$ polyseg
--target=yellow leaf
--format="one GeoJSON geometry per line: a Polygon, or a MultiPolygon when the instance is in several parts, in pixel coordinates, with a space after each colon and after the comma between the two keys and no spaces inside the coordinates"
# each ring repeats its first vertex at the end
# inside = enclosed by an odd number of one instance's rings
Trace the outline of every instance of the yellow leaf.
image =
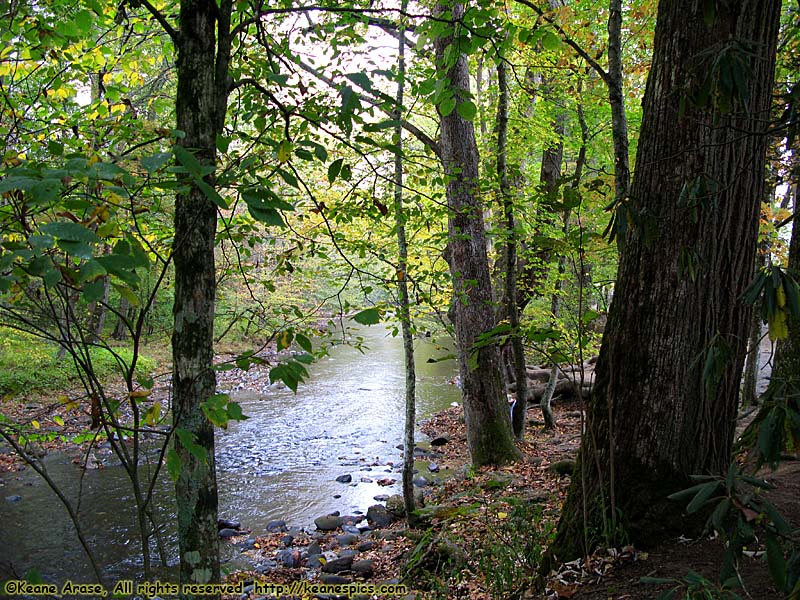
{"type": "Polygon", "coordinates": [[[285,163],[289,161],[290,156],[292,148],[292,143],[288,140],[282,140],[279,145],[277,152],[277,160],[282,163],[285,163]]]}
{"type": "Polygon", "coordinates": [[[151,390],[137,390],[132,392],[130,392],[129,395],[130,399],[144,398],[148,397],[151,393],[151,390]]]}
{"type": "Polygon", "coordinates": [[[161,401],[156,401],[151,408],[146,411],[145,417],[146,423],[150,426],[155,426],[161,417],[161,401]]]}
{"type": "Polygon", "coordinates": [[[508,517],[508,513],[504,512],[498,512],[497,514],[497,518],[500,519],[505,519],[508,517]]]}
{"type": "Polygon", "coordinates": [[[32,419],[31,424],[36,430],[40,429],[40,423],[37,421],[32,419]]]}

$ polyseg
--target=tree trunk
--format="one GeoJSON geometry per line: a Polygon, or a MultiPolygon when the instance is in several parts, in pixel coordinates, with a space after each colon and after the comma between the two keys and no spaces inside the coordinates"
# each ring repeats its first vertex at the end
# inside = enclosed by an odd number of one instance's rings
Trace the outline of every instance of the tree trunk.
{"type": "MultiPolygon", "coordinates": [[[[214,246],[216,227],[216,206],[198,186],[191,174],[178,174],[183,191],[176,198],[173,254],[175,270],[173,353],[173,418],[176,431],[175,446],[181,466],[176,485],[181,584],[196,582],[219,582],[220,574],[217,516],[218,503],[215,467],[213,426],[201,411],[201,404],[216,392],[215,374],[212,369],[215,286],[214,246]]],[[[226,80],[231,2],[224,0],[219,8],[214,0],[182,0],[180,7],[180,31],[177,35],[178,44],[176,113],[178,129],[186,133],[181,144],[194,153],[200,163],[214,166],[216,159],[216,137],[224,123],[228,84],[226,80]],[[216,36],[219,19],[219,42],[216,36]]],[[[212,173],[204,179],[212,187],[216,182],[212,173]]],[[[182,593],[181,598],[193,597],[182,593]]]]}
{"type": "Polygon", "coordinates": [[[515,437],[520,440],[524,439],[528,395],[524,348],[521,334],[519,330],[519,313],[517,301],[517,262],[518,240],[515,219],[515,211],[508,174],[507,159],[508,93],[507,71],[505,62],[501,58],[497,68],[499,92],[497,115],[497,171],[506,229],[505,266],[505,281],[504,302],[511,329],[511,354],[512,358],[516,400],[512,410],[512,426],[515,437]]]}
{"type": "MultiPolygon", "coordinates": [[[[395,135],[397,139],[398,151],[395,155],[394,166],[394,207],[398,246],[398,264],[397,275],[399,302],[399,314],[402,331],[405,367],[405,406],[404,457],[402,477],[403,497],[406,516],[409,525],[413,526],[415,522],[415,505],[413,481],[416,409],[416,382],[412,326],[407,275],[408,263],[408,251],[405,226],[406,216],[403,206],[403,184],[402,127],[405,74],[405,27],[401,25],[399,30],[398,55],[398,69],[396,101],[396,120],[395,135]]],[[[401,13],[406,11],[408,1],[402,0],[401,13]]]]}
{"type": "Polygon", "coordinates": [[[719,12],[710,25],[705,22],[701,4],[684,0],[660,1],[652,64],[643,105],[644,113],[630,204],[634,220],[621,253],[617,284],[597,366],[596,379],[588,412],[588,430],[549,559],[569,560],[604,542],[616,543],[620,526],[633,544],[648,545],[687,528],[680,504],[668,501],[666,495],[691,485],[690,474],[720,474],[728,467],[750,311],[740,298],[752,278],[760,203],[764,196],[765,154],[780,7],[779,0],[750,0],[718,6],[732,12],[719,12]],[[744,43],[753,54],[738,54],[753,72],[744,76],[746,109],[738,98],[728,98],[729,111],[718,87],[704,100],[699,92],[720,56],[740,48],[744,43]],[[624,494],[617,494],[616,481],[624,482],[624,494]],[[606,539],[589,538],[589,532],[598,532],[606,539]]]}
{"type": "MultiPolygon", "coordinates": [[[[797,399],[800,394],[800,319],[788,312],[787,317],[788,336],[784,339],[778,341],[776,345],[775,361],[770,379],[769,387],[777,394],[779,389],[783,397],[794,399],[792,405],[795,410],[800,410],[797,399]]],[[[787,269],[794,277],[796,281],[800,282],[800,228],[797,217],[800,184],[794,183],[792,192],[794,197],[793,206],[795,216],[792,226],[787,269]]]]}
{"type": "MultiPolygon", "coordinates": [[[[473,125],[455,110],[441,117],[441,147],[443,168],[448,178],[446,192],[449,210],[447,258],[453,280],[454,294],[451,310],[456,336],[468,444],[472,461],[475,466],[506,463],[517,458],[519,453],[514,444],[508,407],[497,348],[492,344],[476,349],[472,348],[479,336],[493,329],[495,325],[482,207],[478,193],[478,153],[473,125]]],[[[454,31],[450,30],[436,39],[434,44],[438,71],[459,104],[469,99],[469,71],[467,57],[461,53],[453,53],[449,63],[445,61],[446,50],[454,42],[454,31]]],[[[448,7],[437,5],[436,14],[445,17],[451,12],[455,33],[459,26],[457,22],[464,14],[464,5],[451,3],[448,7]]]]}

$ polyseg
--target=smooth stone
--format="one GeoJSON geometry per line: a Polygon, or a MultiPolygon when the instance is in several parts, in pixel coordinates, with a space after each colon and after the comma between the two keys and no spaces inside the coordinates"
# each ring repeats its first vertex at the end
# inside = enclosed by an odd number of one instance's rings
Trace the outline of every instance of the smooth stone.
{"type": "Polygon", "coordinates": [[[378,504],[368,507],[367,516],[367,520],[370,525],[374,527],[387,527],[393,522],[395,518],[393,514],[387,510],[385,506],[378,504]]]}
{"type": "Polygon", "coordinates": [[[432,462],[428,464],[428,471],[432,473],[437,473],[441,470],[440,469],[439,465],[433,462],[432,462]]]}
{"type": "Polygon", "coordinates": [[[281,542],[287,547],[291,546],[294,541],[294,536],[288,534],[281,537],[281,542]]]}
{"type": "Polygon", "coordinates": [[[350,483],[352,480],[352,475],[348,474],[344,474],[337,477],[336,476],[336,481],[340,483],[350,483]]]}
{"type": "Polygon", "coordinates": [[[429,485],[430,481],[423,476],[418,476],[413,478],[413,485],[417,486],[418,487],[425,487],[429,485]]]}
{"type": "Polygon", "coordinates": [[[255,548],[256,540],[253,538],[249,538],[237,543],[236,546],[242,548],[242,550],[249,550],[255,548]]]}
{"type": "Polygon", "coordinates": [[[387,494],[381,494],[374,496],[373,499],[380,502],[384,502],[388,500],[390,496],[387,494]]]}
{"type": "Polygon", "coordinates": [[[333,531],[339,528],[343,524],[343,520],[337,515],[328,515],[319,517],[314,521],[315,525],[319,530],[324,531],[333,531]]]}
{"type": "Polygon", "coordinates": [[[432,446],[441,446],[445,445],[450,442],[450,438],[448,434],[443,434],[433,438],[430,442],[432,446]]]}
{"type": "Polygon", "coordinates": [[[361,542],[357,547],[358,552],[366,552],[372,550],[377,546],[377,542],[373,540],[368,540],[361,542]]]}
{"type": "Polygon", "coordinates": [[[324,563],[322,554],[317,553],[307,556],[305,566],[308,568],[316,569],[321,567],[324,563]]]}
{"type": "Polygon", "coordinates": [[[6,497],[6,501],[14,503],[21,501],[23,499],[22,496],[18,495],[12,495],[6,497]]]}
{"type": "Polygon", "coordinates": [[[360,529],[354,525],[349,524],[345,524],[341,527],[343,531],[348,534],[352,534],[357,536],[361,534],[362,533],[360,529]]]}
{"type": "Polygon", "coordinates": [[[348,584],[353,581],[349,578],[334,574],[328,573],[323,573],[320,577],[320,581],[325,584],[331,585],[342,584],[348,584]]]}
{"type": "Polygon", "coordinates": [[[267,560],[262,563],[256,565],[255,568],[256,571],[263,574],[271,571],[277,568],[277,563],[273,560],[267,560]]]}
{"type": "Polygon", "coordinates": [[[346,555],[327,562],[322,566],[322,572],[336,574],[350,570],[353,562],[353,555],[346,555]]]}
{"type": "Polygon", "coordinates": [[[322,554],[321,547],[318,540],[314,540],[306,547],[306,551],[309,556],[322,554]]]}
{"type": "Polygon", "coordinates": [[[288,568],[296,568],[301,565],[300,552],[295,548],[287,548],[289,549],[280,550],[277,554],[275,558],[278,563],[288,568]]]}
{"type": "Polygon", "coordinates": [[[225,519],[220,518],[217,523],[218,526],[218,530],[227,529],[232,529],[237,530],[241,529],[241,522],[225,519]]]}
{"type": "Polygon", "coordinates": [[[288,529],[284,520],[275,520],[268,523],[266,527],[267,531],[272,533],[279,532],[286,532],[288,529]]]}
{"type": "Polygon", "coordinates": [[[562,476],[567,475],[572,475],[576,464],[574,459],[563,459],[550,464],[547,469],[552,472],[562,476]]]}
{"type": "Polygon", "coordinates": [[[405,513],[405,507],[404,500],[402,495],[397,494],[390,497],[386,502],[386,509],[391,513],[397,517],[402,517],[405,513]]]}
{"type": "Polygon", "coordinates": [[[358,535],[350,533],[346,533],[341,535],[336,536],[336,540],[340,546],[351,546],[354,542],[358,540],[358,535]]]}
{"type": "Polygon", "coordinates": [[[374,568],[374,561],[369,559],[363,559],[365,560],[354,561],[350,569],[356,574],[366,578],[370,577],[372,575],[374,568]]]}
{"type": "Polygon", "coordinates": [[[244,534],[242,532],[234,529],[228,528],[224,528],[218,531],[221,538],[228,538],[244,534]]]}

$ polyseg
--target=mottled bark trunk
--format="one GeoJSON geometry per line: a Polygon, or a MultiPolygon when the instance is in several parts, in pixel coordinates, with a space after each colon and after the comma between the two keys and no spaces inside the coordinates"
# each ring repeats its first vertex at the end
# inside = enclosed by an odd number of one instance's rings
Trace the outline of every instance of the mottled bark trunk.
{"type": "MultiPolygon", "coordinates": [[[[179,178],[184,190],[176,198],[173,256],[175,272],[174,327],[173,338],[173,419],[176,430],[175,447],[182,464],[176,487],[181,583],[219,581],[220,575],[217,511],[218,505],[215,467],[213,426],[201,411],[201,404],[216,392],[215,374],[212,369],[215,290],[214,246],[216,227],[216,206],[198,186],[191,175],[181,174],[179,178]]],[[[227,53],[229,49],[230,3],[224,0],[219,8],[213,0],[182,0],[180,8],[180,31],[178,35],[177,88],[176,112],[178,129],[186,133],[181,142],[203,165],[216,165],[216,136],[224,122],[227,93],[227,53]]],[[[205,181],[212,186],[216,183],[212,173],[205,181]]]]}
{"type": "MultiPolygon", "coordinates": [[[[792,405],[796,411],[800,409],[797,399],[800,395],[800,318],[794,317],[789,313],[787,317],[788,334],[787,338],[777,341],[775,359],[769,385],[775,393],[779,391],[785,398],[793,398],[792,405]]],[[[800,226],[796,215],[792,227],[787,268],[794,277],[796,281],[800,281],[800,226]]],[[[793,184],[793,209],[797,216],[800,184],[793,184]]]]}
{"type": "MultiPolygon", "coordinates": [[[[482,208],[478,188],[478,155],[473,124],[459,115],[458,109],[441,118],[441,146],[443,167],[448,178],[446,193],[449,207],[447,256],[453,281],[454,297],[451,309],[455,329],[469,450],[474,465],[503,464],[519,457],[512,435],[511,423],[497,348],[493,344],[477,349],[472,348],[478,336],[493,329],[495,323],[482,208]]],[[[469,98],[469,73],[467,56],[456,53],[448,64],[445,60],[446,51],[458,33],[457,20],[464,15],[464,5],[452,4],[445,7],[440,4],[435,11],[441,17],[453,16],[453,30],[435,40],[436,61],[441,77],[446,80],[458,103],[469,98]]]]}
{"type": "Polygon", "coordinates": [[[765,154],[780,4],[779,0],[747,0],[730,5],[707,25],[700,4],[686,0],[662,0],[659,5],[653,60],[644,100],[644,114],[630,203],[638,221],[630,227],[620,261],[617,284],[596,371],[596,380],[588,413],[588,431],[550,558],[571,559],[590,548],[611,539],[589,538],[588,532],[607,532],[613,538],[617,516],[632,543],[648,545],[687,527],[680,504],[668,501],[666,495],[688,486],[692,474],[721,474],[728,466],[750,311],[740,298],[752,278],[760,203],[764,193],[765,154]],[[735,40],[747,45],[753,53],[746,57],[752,72],[747,79],[747,109],[735,101],[731,113],[711,104],[694,105],[686,96],[696,96],[715,58],[735,40]],[[692,202],[682,201],[681,190],[700,178],[709,188],[692,202]],[[720,376],[707,379],[702,373],[709,360],[720,376]],[[616,482],[625,482],[616,495],[616,507],[611,500],[616,482]],[[687,260],[695,261],[687,272],[687,260]]]}
{"type": "Polygon", "coordinates": [[[607,80],[609,100],[612,116],[612,134],[614,150],[615,174],[615,199],[619,202],[628,197],[630,182],[630,174],[628,153],[629,147],[624,97],[622,67],[622,0],[610,0],[609,7],[608,34],[609,38],[608,61],[608,73],[607,80]]]}
{"type": "Polygon", "coordinates": [[[508,176],[507,157],[508,100],[509,94],[505,61],[500,61],[497,68],[499,92],[496,124],[497,134],[497,170],[506,231],[505,257],[504,302],[512,332],[511,343],[511,356],[513,363],[513,378],[516,398],[511,415],[513,433],[517,439],[524,439],[527,405],[527,376],[525,366],[524,346],[519,328],[519,313],[517,301],[517,262],[518,240],[515,218],[515,211],[511,187],[508,176]]]}
{"type": "MultiPolygon", "coordinates": [[[[412,527],[415,522],[415,504],[413,480],[416,408],[416,383],[413,338],[407,275],[408,263],[408,251],[405,224],[406,216],[403,205],[403,156],[399,151],[395,154],[394,167],[394,206],[398,248],[398,265],[397,274],[399,305],[398,309],[402,331],[405,368],[405,403],[404,458],[402,476],[403,497],[407,521],[412,527]]],[[[405,28],[401,26],[398,33],[398,69],[395,118],[397,122],[395,129],[396,143],[402,150],[402,126],[405,76],[405,28]]],[[[403,0],[400,11],[405,12],[408,4],[407,0],[403,0]]]]}

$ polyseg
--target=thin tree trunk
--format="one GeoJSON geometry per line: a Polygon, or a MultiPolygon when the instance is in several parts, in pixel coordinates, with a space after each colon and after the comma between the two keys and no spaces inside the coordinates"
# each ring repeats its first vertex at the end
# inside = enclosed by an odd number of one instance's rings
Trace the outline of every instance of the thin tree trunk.
{"type": "MultiPolygon", "coordinates": [[[[406,517],[409,525],[413,526],[415,519],[415,504],[413,482],[416,408],[416,382],[412,325],[411,321],[407,271],[408,267],[408,251],[405,226],[406,216],[403,206],[402,116],[404,97],[405,73],[405,27],[401,25],[398,34],[398,69],[396,101],[396,122],[395,133],[398,151],[395,155],[394,166],[394,206],[398,248],[398,265],[397,276],[399,299],[399,313],[402,331],[405,368],[405,404],[404,457],[402,477],[403,495],[406,517]]],[[[406,12],[407,0],[402,0],[401,11],[406,12]]]]}
{"type": "Polygon", "coordinates": [[[615,197],[617,209],[618,243],[624,241],[624,228],[627,222],[627,215],[622,203],[626,200],[629,194],[630,180],[630,173],[628,152],[629,146],[623,87],[622,48],[621,32],[622,28],[622,0],[610,0],[609,5],[608,36],[608,71],[607,78],[608,94],[612,117],[612,134],[614,150],[615,176],[615,197]]]}
{"type": "Polygon", "coordinates": [[[687,0],[660,1],[652,64],[643,105],[644,111],[634,183],[630,196],[631,211],[639,218],[629,229],[620,262],[615,294],[603,340],[588,415],[587,443],[580,449],[577,471],[586,475],[573,481],[549,559],[569,560],[592,549],[582,547],[585,506],[589,531],[605,531],[608,544],[617,542],[614,521],[621,513],[630,542],[647,546],[693,526],[682,514],[683,507],[666,499],[668,494],[691,485],[692,474],[721,474],[728,468],[750,311],[741,298],[752,277],[760,203],[764,195],[765,158],[780,4],[778,0],[748,0],[724,6],[711,25],[706,23],[701,5],[687,0]],[[711,71],[710,64],[736,40],[753,50],[748,56],[747,108],[734,98],[733,113],[714,103],[684,101],[688,92],[694,99],[711,71]],[[617,493],[616,512],[599,500],[613,495],[612,472],[616,481],[625,483],[625,494],[617,493]],[[699,181],[705,185],[691,204],[679,201],[683,189],[699,181]]]}
{"type": "MultiPolygon", "coordinates": [[[[446,193],[449,208],[447,257],[453,281],[454,296],[450,311],[455,329],[469,451],[474,465],[503,464],[515,459],[520,455],[514,444],[511,423],[497,348],[494,344],[473,348],[479,336],[493,330],[495,322],[482,207],[478,193],[478,153],[473,125],[455,110],[441,117],[441,147],[443,168],[448,178],[446,193]]],[[[446,6],[438,5],[435,12],[439,16],[452,13],[452,30],[441,35],[434,42],[437,68],[459,105],[469,98],[469,72],[467,56],[455,52],[448,64],[445,60],[446,51],[453,43],[459,20],[464,14],[464,5],[455,3],[446,6]]]]}
{"type": "Polygon", "coordinates": [[[505,266],[505,288],[504,299],[511,329],[511,345],[516,398],[512,412],[512,424],[514,435],[520,440],[524,439],[528,392],[524,348],[519,326],[519,312],[517,302],[517,257],[518,243],[512,194],[508,176],[507,159],[508,95],[507,68],[505,63],[501,58],[497,68],[499,90],[497,120],[497,170],[506,229],[505,266]]]}

